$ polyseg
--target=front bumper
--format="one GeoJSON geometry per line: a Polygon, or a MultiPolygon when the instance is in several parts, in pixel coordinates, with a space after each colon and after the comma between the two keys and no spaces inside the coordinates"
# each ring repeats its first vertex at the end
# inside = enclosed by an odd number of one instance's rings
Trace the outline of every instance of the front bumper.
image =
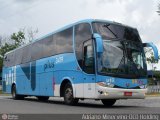
{"type": "Polygon", "coordinates": [[[99,99],[143,99],[145,98],[145,94],[147,91],[147,89],[129,89],[115,88],[111,88],[99,86],[97,86],[97,90],[96,91],[97,95],[96,98],[99,99]],[[126,92],[132,92],[132,95],[131,96],[127,96],[123,94],[126,92]]]}

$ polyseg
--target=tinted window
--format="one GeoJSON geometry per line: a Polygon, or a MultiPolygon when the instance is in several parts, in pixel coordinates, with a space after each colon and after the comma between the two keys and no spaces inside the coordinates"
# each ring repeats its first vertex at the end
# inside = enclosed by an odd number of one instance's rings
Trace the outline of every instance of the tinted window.
{"type": "Polygon", "coordinates": [[[56,54],[56,42],[57,41],[53,40],[53,36],[53,35],[46,38],[43,40],[42,39],[43,43],[42,42],[43,45],[43,57],[46,57],[56,54]]]}
{"type": "Polygon", "coordinates": [[[111,39],[119,39],[123,40],[122,39],[135,41],[136,42],[141,42],[141,40],[137,30],[129,27],[119,25],[115,24],[111,24],[100,22],[95,22],[97,23],[93,23],[93,29],[95,33],[99,33],[102,37],[102,38],[106,40],[111,39]]]}
{"type": "Polygon", "coordinates": [[[8,54],[7,57],[7,66],[14,66],[15,64],[15,54],[14,56],[15,52],[12,52],[8,54]]]}
{"type": "Polygon", "coordinates": [[[23,47],[23,54],[22,59],[22,63],[30,62],[31,56],[31,45],[26,45],[28,46],[23,47]]]}
{"type": "Polygon", "coordinates": [[[70,29],[67,29],[58,33],[56,33],[53,37],[54,40],[56,40],[56,46],[57,54],[62,53],[73,52],[72,47],[72,36],[73,28],[68,28],[70,29]]]}
{"type": "Polygon", "coordinates": [[[86,73],[93,74],[94,72],[94,54],[93,50],[94,52],[92,40],[88,40],[90,41],[86,41],[84,44],[84,52],[83,50],[84,54],[84,59],[83,68],[86,73]]]}
{"type": "Polygon", "coordinates": [[[21,47],[19,50],[18,48],[15,52],[15,63],[16,65],[21,64],[22,60],[23,50],[21,47]]]}
{"type": "Polygon", "coordinates": [[[63,31],[57,33],[53,35],[47,37],[43,39],[32,44],[32,60],[35,60],[54,55],[61,53],[73,52],[72,47],[72,37],[73,28],[68,28],[70,29],[67,29],[63,31]]]}
{"type": "Polygon", "coordinates": [[[81,23],[83,24],[76,25],[75,28],[75,40],[76,52],[76,56],[79,64],[82,68],[83,53],[82,55],[83,45],[84,41],[86,41],[90,39],[91,39],[91,34],[92,36],[90,24],[86,23],[81,23]]]}
{"type": "Polygon", "coordinates": [[[41,39],[40,41],[38,41],[32,44],[32,56],[31,54],[32,61],[35,60],[42,58],[43,47],[43,43],[41,39]]]}
{"type": "Polygon", "coordinates": [[[3,64],[6,68],[8,65],[8,54],[4,56],[3,60],[3,64]]]}

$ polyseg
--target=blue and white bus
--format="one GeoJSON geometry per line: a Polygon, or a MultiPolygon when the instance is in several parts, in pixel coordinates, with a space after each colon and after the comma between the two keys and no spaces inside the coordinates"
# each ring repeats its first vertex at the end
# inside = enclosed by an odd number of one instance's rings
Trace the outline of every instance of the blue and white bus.
{"type": "Polygon", "coordinates": [[[90,99],[101,100],[105,106],[111,106],[119,99],[144,99],[147,88],[147,71],[146,60],[144,52],[144,47],[151,47],[154,52],[155,59],[158,59],[158,49],[151,43],[142,43],[141,39],[138,33],[137,29],[115,22],[100,20],[90,19],[88,20],[84,20],[67,26],[61,29],[31,43],[7,53],[4,58],[3,75],[3,91],[12,94],[13,99],[22,99],[28,96],[36,96],[40,100],[47,100],[51,97],[55,96],[60,97],[64,97],[64,101],[66,104],[73,105],[77,103],[79,99],[90,99]]]}

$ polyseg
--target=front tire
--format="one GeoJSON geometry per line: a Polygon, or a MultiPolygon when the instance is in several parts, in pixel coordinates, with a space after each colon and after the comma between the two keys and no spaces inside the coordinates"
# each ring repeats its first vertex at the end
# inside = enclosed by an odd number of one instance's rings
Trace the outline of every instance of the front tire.
{"type": "Polygon", "coordinates": [[[67,83],[64,90],[64,100],[65,104],[70,105],[76,105],[78,103],[79,99],[78,98],[74,98],[73,93],[73,89],[71,84],[69,83],[67,83]]]}
{"type": "Polygon", "coordinates": [[[115,104],[116,100],[114,99],[103,99],[101,100],[104,106],[109,107],[113,106],[115,104]]]}
{"type": "Polygon", "coordinates": [[[12,98],[15,100],[23,100],[24,98],[24,96],[22,95],[18,95],[16,91],[16,85],[13,85],[11,93],[12,93],[12,98]]]}

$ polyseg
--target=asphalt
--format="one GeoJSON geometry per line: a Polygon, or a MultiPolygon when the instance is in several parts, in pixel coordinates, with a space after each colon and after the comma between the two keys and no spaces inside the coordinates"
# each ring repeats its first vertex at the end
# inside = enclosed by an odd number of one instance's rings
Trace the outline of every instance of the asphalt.
{"type": "Polygon", "coordinates": [[[122,100],[118,100],[114,106],[108,108],[103,106],[103,105],[100,101],[88,100],[80,101],[78,102],[80,103],[75,106],[64,105],[63,98],[55,98],[51,97],[48,101],[44,102],[39,101],[34,97],[28,97],[24,99],[26,100],[14,100],[10,97],[12,96],[0,96],[0,114],[6,113],[13,114],[140,114],[138,113],[148,114],[152,113],[156,114],[160,114],[160,97],[148,97],[145,99],[134,99],[122,100]]]}

